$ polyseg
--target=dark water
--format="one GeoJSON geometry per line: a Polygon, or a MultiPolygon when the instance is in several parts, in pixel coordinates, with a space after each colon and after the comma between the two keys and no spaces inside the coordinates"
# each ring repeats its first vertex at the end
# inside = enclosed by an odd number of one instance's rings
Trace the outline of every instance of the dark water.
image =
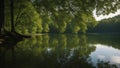
{"type": "Polygon", "coordinates": [[[16,44],[11,43],[5,44],[8,46],[0,46],[0,68],[120,68],[120,36],[118,35],[86,35],[88,36],[84,35],[67,34],[55,34],[53,35],[37,36],[29,39],[25,39],[22,41],[15,43],[17,42],[13,42],[16,44]]]}

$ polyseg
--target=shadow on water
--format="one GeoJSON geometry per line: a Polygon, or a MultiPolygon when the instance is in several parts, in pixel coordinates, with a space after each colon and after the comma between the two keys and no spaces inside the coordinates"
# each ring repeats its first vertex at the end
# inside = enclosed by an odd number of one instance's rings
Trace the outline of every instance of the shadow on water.
{"type": "Polygon", "coordinates": [[[86,68],[93,68],[97,67],[99,68],[103,65],[104,66],[106,65],[110,67],[108,68],[115,66],[110,64],[106,62],[99,61],[99,62],[96,67],[94,65],[89,58],[91,53],[96,51],[96,46],[90,46],[89,44],[94,42],[95,40],[96,42],[94,43],[99,43],[99,41],[97,41],[96,40],[94,36],[91,39],[91,36],[79,35],[67,34],[55,34],[53,35],[37,36],[33,38],[25,39],[21,41],[17,42],[13,42],[7,43],[4,45],[7,47],[1,46],[0,49],[0,68],[2,65],[2,68],[81,68],[79,67],[86,68]]]}
{"type": "Polygon", "coordinates": [[[11,64],[14,64],[14,60],[15,54],[14,56],[15,49],[13,48],[15,48],[17,43],[23,40],[21,39],[19,39],[15,38],[17,39],[10,37],[3,37],[5,38],[1,38],[0,41],[0,67],[5,68],[11,67],[12,68],[12,66],[15,66],[11,64]]]}

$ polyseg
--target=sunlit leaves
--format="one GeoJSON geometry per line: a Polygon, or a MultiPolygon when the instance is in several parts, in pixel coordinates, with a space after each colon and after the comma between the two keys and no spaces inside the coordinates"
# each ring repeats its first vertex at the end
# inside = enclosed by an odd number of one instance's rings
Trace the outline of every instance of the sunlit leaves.
{"type": "Polygon", "coordinates": [[[79,32],[85,32],[87,29],[88,23],[89,22],[87,21],[92,22],[93,26],[94,21],[91,21],[94,19],[89,19],[90,17],[94,18],[90,15],[92,15],[92,12],[95,8],[96,2],[95,0],[89,1],[91,0],[34,0],[36,1],[32,2],[35,7],[39,13],[41,15],[45,15],[49,17],[51,21],[51,25],[50,23],[46,23],[50,21],[45,22],[47,19],[48,21],[47,17],[44,18],[42,23],[43,23],[43,32],[49,32],[49,30],[55,32],[63,33],[66,32],[78,33],[79,32]],[[49,28],[50,26],[50,30],[49,28]]]}
{"type": "MultiPolygon", "coordinates": [[[[19,0],[14,0],[14,13],[13,11],[14,15],[14,22],[15,30],[20,33],[26,34],[33,33],[38,33],[42,32],[42,25],[40,16],[30,1],[26,0],[22,0],[18,1],[19,0]]],[[[6,0],[7,3],[8,1],[8,4],[6,4],[7,9],[5,10],[9,12],[7,13],[10,14],[10,11],[8,11],[10,7],[9,6],[9,1],[6,0]]],[[[6,12],[7,22],[5,23],[9,23],[10,22],[10,18],[9,20],[10,16],[9,15],[8,17],[6,12]]],[[[10,26],[9,24],[8,26],[10,26]]]]}
{"type": "Polygon", "coordinates": [[[119,6],[120,2],[119,4],[120,1],[118,0],[96,0],[97,5],[96,3],[97,16],[98,15],[102,15],[100,14],[105,15],[111,13],[111,12],[114,13],[118,10],[116,9],[120,9],[119,6]]]}
{"type": "MultiPolygon", "coordinates": [[[[90,26],[94,27],[96,24],[95,18],[93,17],[92,13],[96,8],[96,14],[99,15],[103,14],[104,15],[108,14],[112,12],[113,14],[118,9],[120,8],[119,1],[119,0],[85,0],[23,0],[17,1],[19,0],[14,0],[14,13],[15,23],[15,27],[18,32],[27,33],[38,33],[42,32],[47,33],[45,32],[63,33],[67,32],[74,33],[78,33],[80,32],[85,33],[88,27],[89,26],[90,26]]],[[[8,25],[10,24],[5,24],[8,25]]]]}

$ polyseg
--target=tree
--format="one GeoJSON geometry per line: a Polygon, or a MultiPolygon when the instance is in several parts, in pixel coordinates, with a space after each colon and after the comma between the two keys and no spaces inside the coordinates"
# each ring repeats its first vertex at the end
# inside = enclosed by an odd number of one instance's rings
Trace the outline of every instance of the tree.
{"type": "MultiPolygon", "coordinates": [[[[97,9],[96,10],[97,15],[103,14],[108,14],[115,11],[120,8],[119,5],[119,1],[117,0],[110,1],[96,0],[18,0],[9,0],[11,1],[6,0],[4,1],[10,2],[9,9],[11,6],[11,11],[7,13],[11,14],[9,18],[11,19],[6,19],[7,23],[7,27],[6,24],[6,22],[2,24],[4,24],[5,28],[8,28],[8,26],[11,26],[10,31],[15,32],[15,31],[22,34],[24,33],[28,34],[29,33],[36,33],[45,32],[49,32],[53,31],[61,33],[67,32],[76,33],[80,32],[85,33],[89,25],[92,24],[91,26],[97,25],[96,24],[95,19],[92,14],[93,10],[97,9]],[[11,25],[8,25],[9,24],[11,25]]],[[[9,10],[8,8],[7,10],[9,10]]],[[[5,6],[6,8],[6,5],[5,6]]]]}
{"type": "Polygon", "coordinates": [[[11,32],[15,32],[14,23],[14,0],[11,0],[10,2],[11,14],[11,32]]]}
{"type": "Polygon", "coordinates": [[[43,30],[42,29],[41,19],[39,15],[36,11],[36,10],[30,1],[26,0],[22,0],[18,1],[19,0],[13,0],[14,2],[14,3],[8,0],[4,0],[7,2],[5,4],[6,8],[5,8],[6,10],[5,15],[6,13],[6,17],[5,20],[6,18],[5,24],[6,25],[4,25],[7,31],[15,32],[18,33],[22,34],[35,33],[39,33],[43,30]],[[11,6],[11,7],[8,6],[12,5],[11,6]],[[14,8],[11,8],[12,7],[14,8]],[[11,9],[13,10],[10,10],[11,9]]]}
{"type": "Polygon", "coordinates": [[[14,10],[15,14],[14,12],[14,17],[15,21],[14,19],[15,25],[15,27],[16,31],[22,34],[34,33],[38,33],[42,32],[42,28],[43,30],[42,25],[41,16],[40,16],[30,1],[26,0],[27,1],[23,0],[19,0],[21,1],[15,0],[13,1],[15,1],[15,5],[14,7],[15,9],[14,10]]]}
{"type": "Polygon", "coordinates": [[[88,34],[89,32],[94,33],[120,33],[120,29],[119,31],[120,27],[120,15],[110,18],[106,19],[104,19],[100,21],[98,21],[98,24],[93,28],[89,26],[88,31],[87,29],[88,34]]]}
{"type": "Polygon", "coordinates": [[[32,2],[35,7],[41,16],[44,15],[49,15],[50,18],[53,22],[51,27],[51,25],[50,23],[50,28],[52,27],[53,28],[49,30],[54,30],[56,32],[62,33],[66,31],[66,29],[71,29],[70,31],[73,33],[83,32],[84,33],[86,32],[88,25],[90,25],[91,22],[93,24],[91,25],[96,25],[95,19],[94,18],[92,14],[92,11],[96,9],[97,16],[98,15],[104,14],[102,15],[108,14],[112,12],[113,13],[118,9],[120,8],[119,5],[119,1],[117,0],[110,1],[108,0],[109,1],[99,0],[33,0],[32,2]],[[66,19],[69,15],[73,17],[69,18],[69,21],[63,20],[66,19]],[[67,28],[68,27],[70,28],[67,28]]]}
{"type": "Polygon", "coordinates": [[[1,0],[0,3],[1,1],[0,8],[0,34],[2,34],[4,27],[3,28],[4,22],[4,0],[1,0]]]}

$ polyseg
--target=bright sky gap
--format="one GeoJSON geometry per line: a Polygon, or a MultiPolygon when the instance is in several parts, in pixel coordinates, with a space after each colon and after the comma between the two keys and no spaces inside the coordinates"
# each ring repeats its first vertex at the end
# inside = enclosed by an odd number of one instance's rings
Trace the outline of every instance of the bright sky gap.
{"type": "Polygon", "coordinates": [[[110,18],[115,16],[120,15],[120,9],[118,10],[116,11],[118,12],[112,13],[108,14],[110,15],[106,15],[102,16],[104,15],[97,16],[95,12],[95,11],[94,9],[93,14],[96,20],[99,21],[106,18],[110,18]]]}

